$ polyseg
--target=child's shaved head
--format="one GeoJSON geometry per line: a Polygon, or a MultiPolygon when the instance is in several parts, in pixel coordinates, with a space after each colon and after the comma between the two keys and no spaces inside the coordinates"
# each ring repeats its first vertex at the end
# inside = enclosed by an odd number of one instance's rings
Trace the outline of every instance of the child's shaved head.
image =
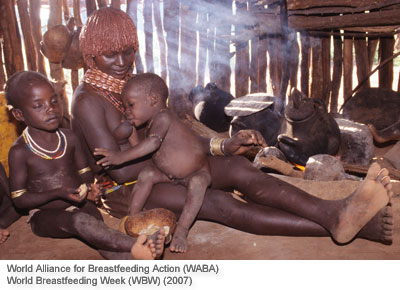
{"type": "Polygon", "coordinates": [[[142,93],[143,96],[148,96],[152,95],[157,96],[164,100],[167,100],[169,92],[168,93],[168,88],[163,79],[157,75],[153,73],[142,73],[144,74],[139,74],[128,80],[126,85],[124,91],[129,89],[130,87],[135,86],[135,91],[142,93]]]}
{"type": "Polygon", "coordinates": [[[7,101],[7,105],[13,108],[19,108],[21,104],[21,100],[23,100],[23,97],[29,94],[33,86],[40,82],[45,82],[49,84],[49,85],[53,87],[50,81],[42,74],[37,72],[31,71],[19,71],[11,76],[6,82],[5,91],[5,97],[7,101]]]}

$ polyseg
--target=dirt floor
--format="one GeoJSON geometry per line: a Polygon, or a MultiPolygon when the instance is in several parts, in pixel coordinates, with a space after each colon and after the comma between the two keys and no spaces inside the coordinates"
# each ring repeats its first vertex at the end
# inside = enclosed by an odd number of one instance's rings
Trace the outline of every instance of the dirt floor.
{"type": "MultiPolygon", "coordinates": [[[[189,251],[184,254],[173,254],[167,249],[164,255],[164,260],[171,260],[188,259],[193,260],[248,259],[252,260],[261,259],[373,259],[400,259],[400,198],[398,194],[393,200],[393,211],[395,219],[395,233],[393,245],[389,246],[359,239],[346,246],[339,246],[333,243],[330,238],[310,238],[271,236],[259,236],[242,232],[217,224],[201,221],[196,222],[189,234],[189,251]]],[[[34,235],[26,221],[26,217],[22,217],[9,228],[11,235],[8,241],[0,247],[0,259],[15,260],[58,259],[62,260],[67,259],[85,260],[102,258],[96,251],[80,241],[73,239],[59,239],[41,238],[34,235]]],[[[341,192],[357,185],[357,182],[336,182],[339,186],[334,186],[330,183],[314,186],[310,181],[297,180],[299,187],[306,186],[321,189],[330,187],[331,195],[335,195],[333,191],[341,192]]],[[[118,228],[119,220],[104,213],[105,222],[113,228],[118,228]]],[[[400,188],[396,184],[396,192],[400,188]]]]}

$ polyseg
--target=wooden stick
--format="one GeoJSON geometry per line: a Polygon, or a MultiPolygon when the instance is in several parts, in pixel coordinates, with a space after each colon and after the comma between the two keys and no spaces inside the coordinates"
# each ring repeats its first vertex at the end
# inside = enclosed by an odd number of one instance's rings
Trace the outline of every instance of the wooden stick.
{"type": "MultiPolygon", "coordinates": [[[[343,94],[344,98],[350,95],[352,90],[353,82],[352,83],[353,75],[353,40],[354,39],[345,37],[344,39],[343,58],[343,94]]],[[[346,101],[346,99],[343,100],[346,101]]]]}
{"type": "Polygon", "coordinates": [[[153,35],[152,14],[152,2],[150,1],[144,1],[143,4],[143,15],[144,21],[145,43],[145,55],[146,71],[149,72],[154,72],[153,50],[153,35]]]}
{"type": "Polygon", "coordinates": [[[19,17],[20,15],[20,20],[23,36],[25,48],[25,52],[28,68],[30,70],[37,71],[36,56],[36,52],[33,40],[31,26],[30,16],[28,12],[28,4],[27,0],[18,0],[17,2],[19,17]]]}
{"type": "Polygon", "coordinates": [[[155,25],[157,30],[157,34],[160,52],[160,58],[161,76],[164,80],[165,82],[167,79],[167,68],[166,47],[166,43],[164,35],[164,30],[162,22],[160,7],[160,0],[153,0],[153,9],[155,25]]]}
{"type": "Polygon", "coordinates": [[[343,56],[342,41],[341,37],[335,36],[333,39],[334,50],[333,65],[332,84],[332,88],[330,106],[330,112],[333,113],[337,113],[338,111],[338,97],[341,83],[342,73],[343,56]]]}
{"type": "Polygon", "coordinates": [[[323,77],[322,60],[322,41],[320,38],[310,37],[310,42],[312,49],[312,69],[311,76],[312,74],[311,87],[311,92],[310,97],[313,98],[317,98],[322,99],[324,89],[323,88],[323,77]]]}
{"type": "Polygon", "coordinates": [[[83,25],[80,13],[80,0],[73,0],[73,13],[75,21],[76,26],[78,27],[82,27],[83,25]]]}
{"type": "MultiPolygon", "coordinates": [[[[127,0],[127,12],[134,22],[137,28],[137,8],[138,0],[127,0]]],[[[139,49],[136,54],[136,58],[135,65],[136,71],[138,74],[144,72],[144,66],[143,68],[142,58],[140,54],[140,53],[139,49]]]]}
{"type": "MultiPolygon", "coordinates": [[[[4,70],[3,53],[3,42],[0,41],[0,87],[3,88],[6,82],[6,78],[4,70]]],[[[1,30],[0,28],[0,37],[2,37],[1,30]]]]}
{"type": "Polygon", "coordinates": [[[62,1],[63,9],[63,13],[65,22],[69,22],[68,21],[70,18],[70,12],[69,7],[68,0],[64,0],[62,1]]]}
{"type": "MultiPolygon", "coordinates": [[[[392,89],[393,81],[393,60],[391,60],[383,67],[379,70],[379,87],[382,88],[392,89]]],[[[395,38],[392,37],[388,38],[381,38],[380,40],[379,53],[379,59],[382,60],[388,59],[392,59],[394,48],[394,39],[395,38]]]]}
{"type": "Polygon", "coordinates": [[[301,76],[300,80],[301,84],[301,92],[307,96],[309,96],[309,78],[310,56],[310,40],[309,36],[303,33],[300,34],[301,46],[301,62],[300,64],[301,76]]]}
{"type": "MultiPolygon", "coordinates": [[[[107,0],[97,0],[97,4],[98,8],[108,7],[107,6],[107,0]]],[[[113,4],[114,3],[110,4],[113,5],[113,4]]],[[[120,8],[119,6],[118,9],[120,8]]]]}
{"type": "MultiPolygon", "coordinates": [[[[236,50],[235,73],[235,96],[240,97],[248,94],[249,74],[249,51],[248,42],[247,42],[240,45],[236,45],[236,50]]],[[[241,18],[245,18],[247,14],[247,3],[240,3],[240,1],[235,1],[236,7],[236,13],[237,17],[241,18]]],[[[235,33],[239,34],[246,29],[241,25],[235,25],[235,33]]]]}
{"type": "Polygon", "coordinates": [[[372,69],[373,64],[377,47],[379,39],[377,38],[369,37],[368,35],[368,43],[367,41],[368,49],[369,67],[369,71],[373,70],[372,69]]]}
{"type": "MultiPolygon", "coordinates": [[[[354,38],[355,58],[356,56],[357,74],[358,80],[359,82],[364,79],[365,79],[369,72],[369,62],[367,46],[366,39],[364,38],[354,38]]],[[[362,87],[367,88],[365,87],[370,87],[370,85],[369,81],[365,81],[362,87]]]]}
{"type": "MultiPolygon", "coordinates": [[[[360,173],[365,175],[368,172],[369,166],[358,165],[346,163],[343,163],[344,170],[349,173],[356,173],[360,174],[360,173]]],[[[387,167],[387,170],[388,168],[390,178],[398,180],[400,180],[400,170],[391,167],[387,167]]]]}
{"type": "Polygon", "coordinates": [[[182,87],[187,94],[195,86],[196,82],[196,61],[197,41],[196,22],[194,21],[197,17],[197,12],[192,7],[188,6],[188,4],[193,6],[193,2],[189,2],[187,3],[181,2],[181,61],[180,68],[182,75],[182,87]]]}
{"type": "Polygon", "coordinates": [[[176,87],[179,81],[179,67],[178,58],[179,36],[179,4],[178,0],[164,0],[164,27],[167,34],[166,39],[168,50],[167,59],[168,67],[169,85],[169,89],[173,91],[176,87]]]}
{"type": "Polygon", "coordinates": [[[331,49],[331,38],[330,36],[328,37],[322,37],[321,49],[322,71],[322,88],[323,88],[321,97],[319,97],[323,100],[327,107],[329,106],[329,102],[332,84],[331,83],[331,65],[330,67],[331,61],[330,55],[331,49]]]}
{"type": "Polygon", "coordinates": [[[13,74],[18,71],[24,70],[24,65],[23,58],[21,41],[16,18],[15,5],[15,0],[11,0],[9,1],[4,1],[0,2],[0,22],[1,28],[3,32],[3,37],[4,41],[3,46],[6,72],[8,78],[13,74]]]}
{"type": "Polygon", "coordinates": [[[78,70],[71,70],[71,84],[73,92],[75,92],[75,90],[78,86],[79,85],[79,81],[78,70]]]}
{"type": "Polygon", "coordinates": [[[208,29],[209,23],[207,19],[207,11],[204,9],[198,9],[198,25],[199,41],[198,45],[199,47],[198,64],[197,68],[198,68],[196,83],[196,85],[204,85],[205,74],[207,63],[207,59],[208,37],[208,29]]]}
{"type": "Polygon", "coordinates": [[[87,18],[95,9],[96,11],[96,5],[95,0],[85,0],[86,2],[86,6],[87,18]]]}
{"type": "Polygon", "coordinates": [[[292,45],[290,50],[291,54],[290,53],[291,64],[289,70],[290,68],[290,79],[289,77],[291,89],[292,88],[297,88],[298,75],[299,59],[300,50],[299,45],[297,39],[297,32],[295,35],[295,39],[296,40],[292,41],[292,45]]]}
{"type": "MultiPolygon", "coordinates": [[[[111,0],[111,4],[110,6],[117,9],[120,9],[121,5],[121,1],[119,0],[111,0]]],[[[143,1],[146,2],[148,1],[143,1]]]]}
{"type": "Polygon", "coordinates": [[[259,67],[258,74],[258,84],[259,92],[267,92],[266,72],[267,72],[267,38],[263,38],[259,40],[258,47],[258,63],[259,67]]]}
{"type": "Polygon", "coordinates": [[[35,47],[36,60],[37,66],[38,71],[46,76],[47,76],[45,64],[45,60],[44,56],[40,53],[40,42],[42,39],[41,25],[40,10],[40,4],[41,0],[30,0],[29,5],[29,11],[31,24],[31,28],[33,36],[33,39],[35,47]]]}

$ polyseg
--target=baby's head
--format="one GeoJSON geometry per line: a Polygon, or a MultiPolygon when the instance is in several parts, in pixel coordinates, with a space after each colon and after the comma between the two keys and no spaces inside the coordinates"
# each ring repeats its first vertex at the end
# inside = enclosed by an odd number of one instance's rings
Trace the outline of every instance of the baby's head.
{"type": "Polygon", "coordinates": [[[20,71],[11,76],[7,81],[5,89],[5,99],[6,97],[8,107],[12,110],[14,117],[19,121],[25,122],[27,126],[36,127],[39,129],[48,130],[53,130],[57,129],[62,117],[62,111],[61,104],[52,84],[45,76],[37,72],[31,71],[20,71]]]}
{"type": "Polygon", "coordinates": [[[126,109],[128,119],[133,125],[137,127],[149,121],[162,109],[166,107],[166,101],[168,97],[168,88],[163,79],[157,75],[152,73],[145,73],[136,75],[127,82],[123,90],[121,97],[126,109]]]}

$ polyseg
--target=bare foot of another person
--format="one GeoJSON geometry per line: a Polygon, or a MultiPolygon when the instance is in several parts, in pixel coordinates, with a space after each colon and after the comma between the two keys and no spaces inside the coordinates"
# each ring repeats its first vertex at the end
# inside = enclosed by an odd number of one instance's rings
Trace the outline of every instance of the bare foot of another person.
{"type": "Polygon", "coordinates": [[[370,166],[365,179],[354,192],[344,201],[345,203],[343,208],[339,214],[338,221],[336,228],[331,231],[333,239],[339,243],[346,243],[353,239],[356,234],[377,214],[379,210],[386,206],[389,202],[393,194],[390,182],[389,173],[387,169],[381,169],[380,165],[375,163],[370,166]]]}
{"type": "Polygon", "coordinates": [[[156,249],[153,240],[147,240],[147,236],[145,235],[140,235],[134,244],[131,249],[131,254],[133,258],[133,259],[140,260],[151,260],[155,259],[156,255],[156,249]]]}
{"type": "Polygon", "coordinates": [[[0,229],[0,244],[4,243],[8,238],[10,234],[8,230],[6,229],[0,229]]]}
{"type": "Polygon", "coordinates": [[[380,210],[361,230],[357,236],[357,237],[381,243],[387,245],[391,245],[393,241],[393,228],[394,230],[393,221],[393,211],[391,205],[389,205],[380,210]]]}
{"type": "Polygon", "coordinates": [[[187,245],[186,240],[187,232],[185,231],[181,231],[177,228],[173,236],[170,247],[170,251],[173,252],[183,253],[187,251],[187,245]]]}
{"type": "Polygon", "coordinates": [[[164,251],[164,246],[166,238],[164,229],[160,229],[155,233],[149,236],[148,238],[149,242],[150,240],[153,241],[155,248],[155,258],[160,258],[162,255],[164,251]]]}
{"type": "Polygon", "coordinates": [[[382,134],[376,129],[374,125],[370,124],[368,124],[368,127],[372,135],[374,140],[379,143],[383,143],[387,142],[391,140],[390,138],[386,138],[380,135],[382,134]]]}

